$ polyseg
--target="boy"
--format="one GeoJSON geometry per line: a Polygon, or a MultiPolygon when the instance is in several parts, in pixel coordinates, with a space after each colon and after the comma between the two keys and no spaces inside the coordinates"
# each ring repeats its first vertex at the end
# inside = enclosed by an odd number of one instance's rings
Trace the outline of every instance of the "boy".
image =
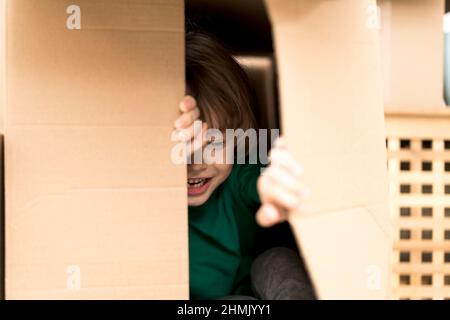
{"type": "MultiPolygon", "coordinates": [[[[218,298],[237,299],[313,299],[314,292],[299,256],[291,250],[284,248],[272,249],[255,259],[254,252],[258,226],[268,227],[285,220],[288,211],[298,207],[307,191],[298,183],[303,169],[286,149],[283,139],[279,139],[271,152],[271,164],[261,177],[261,166],[249,164],[218,163],[208,164],[201,162],[188,165],[189,242],[190,248],[190,293],[192,299],[214,299],[218,298]]],[[[255,127],[251,101],[245,72],[224,48],[207,35],[189,31],[186,36],[186,81],[188,94],[180,104],[181,115],[173,125],[181,133],[180,140],[192,145],[199,136],[204,144],[209,142],[204,138],[208,127],[224,132],[228,129],[249,129],[255,127]],[[200,119],[206,122],[198,133],[194,126],[194,121],[200,119]]],[[[230,141],[223,141],[223,149],[229,148],[230,141]]]]}

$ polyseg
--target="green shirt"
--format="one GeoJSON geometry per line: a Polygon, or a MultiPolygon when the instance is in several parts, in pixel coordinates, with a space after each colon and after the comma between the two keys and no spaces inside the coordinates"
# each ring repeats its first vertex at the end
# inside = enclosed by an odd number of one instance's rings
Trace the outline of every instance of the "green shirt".
{"type": "Polygon", "coordinates": [[[219,186],[202,206],[194,207],[189,207],[190,299],[213,299],[236,294],[251,294],[249,272],[254,253],[255,238],[258,228],[255,219],[255,214],[260,204],[256,186],[257,180],[261,172],[261,165],[235,164],[228,178],[219,186]]]}

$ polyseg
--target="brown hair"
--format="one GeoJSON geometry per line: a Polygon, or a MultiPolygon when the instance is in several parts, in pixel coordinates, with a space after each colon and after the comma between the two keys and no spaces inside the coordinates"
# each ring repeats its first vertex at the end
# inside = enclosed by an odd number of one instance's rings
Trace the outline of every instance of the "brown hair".
{"type": "Polygon", "coordinates": [[[253,128],[256,126],[252,109],[252,101],[247,77],[244,71],[227,50],[210,36],[201,32],[193,31],[186,32],[186,81],[188,89],[188,94],[192,95],[196,99],[201,115],[201,119],[207,123],[209,127],[225,131],[225,129],[235,129],[239,128],[246,129],[253,128]]]}

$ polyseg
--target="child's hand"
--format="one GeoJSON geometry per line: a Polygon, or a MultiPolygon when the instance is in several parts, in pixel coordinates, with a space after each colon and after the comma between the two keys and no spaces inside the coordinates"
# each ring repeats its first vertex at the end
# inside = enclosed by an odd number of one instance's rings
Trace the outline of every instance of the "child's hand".
{"type": "Polygon", "coordinates": [[[259,224],[264,227],[269,227],[275,224],[285,221],[289,212],[300,207],[302,199],[309,196],[309,190],[300,184],[299,179],[303,172],[303,168],[286,148],[284,139],[279,138],[272,149],[270,155],[271,162],[269,166],[259,178],[257,187],[261,201],[261,206],[257,213],[256,217],[259,224]]]}
{"type": "MultiPolygon", "coordinates": [[[[203,135],[207,129],[207,125],[208,124],[204,123],[200,126],[195,126],[194,123],[200,119],[200,111],[197,105],[196,101],[193,97],[186,95],[184,99],[180,102],[179,107],[181,114],[178,118],[174,123],[174,126],[177,131],[177,136],[179,141],[188,143],[192,144],[194,139],[198,137],[203,137],[203,135]]],[[[191,151],[194,152],[196,148],[190,148],[191,151]]]]}

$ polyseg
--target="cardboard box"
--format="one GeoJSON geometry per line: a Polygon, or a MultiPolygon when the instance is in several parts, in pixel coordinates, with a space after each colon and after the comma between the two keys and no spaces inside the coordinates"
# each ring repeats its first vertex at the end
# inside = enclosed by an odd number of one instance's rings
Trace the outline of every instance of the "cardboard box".
{"type": "Polygon", "coordinates": [[[75,2],[67,0],[1,0],[1,25],[7,29],[7,39],[0,44],[6,52],[6,71],[3,96],[5,113],[6,251],[6,299],[183,299],[188,298],[188,236],[186,186],[186,171],[184,167],[172,165],[170,135],[178,104],[184,94],[184,8],[182,0],[79,0],[75,2]]]}
{"type": "Polygon", "coordinates": [[[312,189],[312,196],[290,220],[320,299],[386,299],[389,291],[390,259],[391,243],[388,204],[388,188],[383,109],[381,85],[381,68],[376,4],[374,0],[342,0],[338,1],[316,0],[266,0],[273,25],[280,85],[282,129],[290,147],[306,169],[302,181],[312,189]]]}
{"type": "Polygon", "coordinates": [[[428,108],[435,109],[444,106],[443,92],[444,66],[444,49],[443,18],[445,10],[444,0],[378,0],[381,10],[381,34],[385,107],[390,108],[402,108],[406,110],[413,108],[428,108]]]}
{"type": "MultiPolygon", "coordinates": [[[[1,25],[7,26],[6,59],[5,95],[6,177],[6,298],[25,298],[188,298],[186,176],[185,167],[175,167],[170,160],[170,133],[178,102],[184,94],[183,0],[77,0],[81,15],[81,24],[74,15],[78,9],[69,0],[0,0],[8,9],[0,18],[1,25]]],[[[265,0],[273,23],[280,79],[283,130],[293,151],[306,168],[304,180],[314,193],[302,211],[292,216],[291,222],[320,298],[387,298],[390,246],[380,62],[374,0],[265,0]]]]}

